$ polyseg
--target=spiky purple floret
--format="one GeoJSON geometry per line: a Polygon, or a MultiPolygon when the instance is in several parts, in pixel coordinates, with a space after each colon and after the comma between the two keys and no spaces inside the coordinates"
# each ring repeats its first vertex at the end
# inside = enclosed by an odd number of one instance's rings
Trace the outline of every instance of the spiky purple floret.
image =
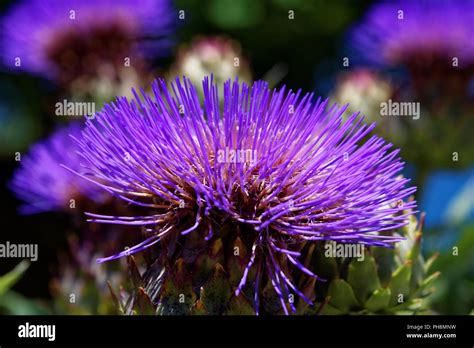
{"type": "MultiPolygon", "coordinates": [[[[407,223],[407,211],[415,209],[415,201],[401,204],[402,200],[416,192],[414,187],[405,188],[409,180],[398,176],[403,167],[396,150],[390,151],[391,145],[374,135],[361,144],[375,125],[365,125],[358,113],[343,121],[342,115],[347,107],[328,106],[328,101],[312,101],[313,95],[283,89],[270,91],[264,81],[255,82],[253,87],[229,81],[224,84],[224,101],[221,108],[217,88],[208,77],[203,81],[204,99],[202,104],[194,86],[185,78],[172,85],[173,96],[162,79],[152,85],[154,98],[143,92],[132,101],[122,98],[104,108],[94,120],[88,120],[78,144],[88,175],[84,177],[127,201],[156,210],[156,214],[147,216],[123,217],[90,214],[90,221],[145,226],[150,236],[139,245],[99,261],[111,260],[140,251],[159,242],[162,237],[177,229],[184,235],[201,228],[208,229],[206,240],[219,232],[213,227],[210,216],[217,212],[236,223],[248,226],[256,235],[248,265],[236,290],[237,295],[247,281],[248,270],[257,266],[257,283],[263,271],[269,277],[286,312],[285,299],[291,289],[307,301],[283,270],[279,261],[282,256],[293,266],[309,276],[319,278],[299,261],[300,247],[305,242],[326,240],[388,247],[402,238],[388,233],[379,233],[399,228],[407,223]],[[227,149],[250,150],[257,155],[252,161],[224,161],[218,157],[227,149]],[[192,221],[181,227],[175,211],[182,206],[191,207],[192,221]]],[[[256,307],[258,312],[258,292],[256,292],[256,307]]]]}
{"type": "MultiPolygon", "coordinates": [[[[65,32],[74,30],[86,37],[94,30],[105,28],[111,24],[121,23],[121,27],[125,30],[131,40],[137,40],[140,45],[134,49],[146,54],[156,54],[161,55],[169,49],[171,41],[167,38],[174,26],[176,15],[170,0],[64,0],[58,1],[36,0],[23,0],[17,4],[14,4],[2,19],[0,26],[3,35],[0,44],[3,62],[6,67],[36,73],[50,77],[57,73],[56,67],[48,60],[46,47],[57,40],[65,32]],[[17,65],[16,58],[21,58],[21,66],[17,65]],[[71,11],[74,11],[74,19],[71,19],[71,11]]],[[[76,60],[81,57],[71,57],[76,60]]]]}
{"type": "Polygon", "coordinates": [[[49,211],[62,211],[70,209],[70,200],[84,197],[88,200],[99,202],[103,201],[107,195],[95,185],[81,179],[60,165],[65,164],[77,171],[82,172],[80,165],[80,158],[75,149],[75,145],[71,136],[80,136],[81,128],[79,124],[75,123],[65,127],[59,128],[48,138],[33,145],[26,155],[22,155],[19,168],[15,172],[9,187],[15,192],[17,197],[26,202],[19,210],[24,214],[31,214],[49,211]]]}
{"type": "Polygon", "coordinates": [[[391,65],[400,63],[405,59],[415,55],[437,54],[449,64],[454,57],[458,58],[460,67],[474,64],[474,4],[472,0],[461,0],[457,1],[443,0],[421,1],[400,0],[380,2],[376,4],[371,8],[363,21],[355,27],[352,34],[351,41],[356,49],[371,62],[382,65],[391,65]]]}

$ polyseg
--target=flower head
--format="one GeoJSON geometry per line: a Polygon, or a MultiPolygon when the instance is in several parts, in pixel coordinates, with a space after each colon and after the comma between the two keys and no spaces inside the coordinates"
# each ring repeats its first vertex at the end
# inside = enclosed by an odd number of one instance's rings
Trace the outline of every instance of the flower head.
{"type": "Polygon", "coordinates": [[[458,58],[460,68],[474,65],[474,25],[474,4],[471,0],[450,1],[446,0],[420,1],[398,0],[399,1],[381,2],[373,6],[362,23],[356,27],[353,34],[354,44],[363,56],[374,63],[387,66],[410,63],[415,60],[423,60],[425,65],[434,60],[442,60],[451,66],[453,58],[458,58]]]}
{"type": "Polygon", "coordinates": [[[20,208],[21,213],[28,214],[50,211],[67,211],[71,206],[71,202],[83,199],[100,202],[104,200],[107,195],[95,185],[81,179],[62,167],[62,163],[80,172],[80,157],[74,149],[74,142],[71,136],[79,137],[82,128],[76,123],[71,123],[69,126],[57,129],[48,139],[33,145],[28,154],[21,157],[20,166],[16,171],[10,185],[16,196],[27,203],[20,208]]]}
{"type": "Polygon", "coordinates": [[[86,171],[82,176],[127,201],[148,208],[150,213],[140,216],[105,216],[88,213],[93,222],[144,226],[146,238],[142,243],[100,261],[112,260],[159,244],[167,258],[180,253],[176,245],[184,245],[184,239],[192,237],[211,242],[225,231],[239,236],[251,252],[236,293],[241,293],[251,270],[258,272],[255,280],[256,308],[258,312],[259,278],[270,279],[284,310],[289,291],[294,291],[303,299],[309,301],[293,282],[289,271],[298,270],[312,277],[318,278],[300,259],[304,246],[320,241],[332,240],[343,243],[389,246],[403,238],[389,232],[407,223],[406,211],[416,206],[414,201],[403,203],[404,198],[414,193],[415,188],[405,188],[409,180],[398,176],[404,165],[398,157],[398,150],[390,151],[392,146],[377,136],[367,138],[374,125],[365,125],[356,113],[343,122],[342,115],[345,109],[320,100],[314,102],[311,95],[282,89],[271,91],[263,81],[255,82],[251,88],[244,83],[227,81],[224,85],[224,100],[222,108],[218,96],[219,87],[206,77],[203,82],[204,100],[201,104],[195,87],[186,78],[173,84],[171,94],[164,79],[153,83],[153,97],[143,93],[131,102],[121,97],[103,109],[96,118],[87,120],[82,136],[77,141],[86,171]]]}
{"type": "Polygon", "coordinates": [[[124,59],[129,58],[134,65],[141,55],[162,53],[169,47],[169,40],[163,37],[173,28],[173,14],[169,0],[88,0],[84,1],[74,0],[57,1],[33,0],[25,0],[14,5],[2,20],[1,27],[4,35],[1,44],[4,64],[13,70],[19,69],[53,78],[69,80],[78,75],[90,73],[94,69],[105,66],[124,65],[124,59]]]}

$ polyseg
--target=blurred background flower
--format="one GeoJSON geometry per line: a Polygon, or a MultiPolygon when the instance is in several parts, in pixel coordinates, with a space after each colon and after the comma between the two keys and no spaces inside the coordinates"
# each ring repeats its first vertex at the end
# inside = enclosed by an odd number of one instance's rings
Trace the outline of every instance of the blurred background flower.
{"type": "Polygon", "coordinates": [[[352,28],[348,36],[348,43],[359,64],[376,66],[383,74],[394,75],[398,85],[395,94],[390,97],[396,102],[414,102],[422,105],[420,119],[400,118],[400,122],[408,133],[406,137],[400,137],[396,133],[391,139],[404,149],[405,158],[422,165],[420,175],[425,178],[428,171],[437,167],[465,167],[474,162],[474,140],[465,129],[472,129],[474,125],[472,114],[474,107],[474,99],[469,89],[474,77],[474,14],[474,2],[461,0],[454,3],[446,0],[424,1],[411,1],[400,0],[391,2],[378,2],[374,4],[360,22],[352,28]],[[453,152],[462,152],[462,157],[453,162],[453,152]],[[436,143],[437,150],[433,150],[432,143],[436,143]]]}
{"type": "Polygon", "coordinates": [[[53,99],[58,100],[67,99],[76,102],[93,101],[98,109],[118,95],[130,95],[132,86],[147,85],[153,78],[155,68],[161,65],[155,61],[166,58],[170,54],[174,39],[173,34],[177,24],[177,13],[173,7],[171,0],[140,0],[136,1],[124,0],[115,1],[107,0],[68,0],[64,1],[24,0],[10,6],[0,20],[0,26],[3,32],[0,41],[2,63],[4,68],[12,72],[32,74],[47,79],[53,86],[54,93],[48,96],[44,111],[48,114],[54,114],[50,105],[54,105],[53,99]]]}
{"type": "Polygon", "coordinates": [[[212,74],[214,81],[220,85],[219,96],[223,101],[223,93],[222,86],[224,82],[230,78],[238,77],[240,81],[250,83],[252,78],[248,62],[242,55],[240,44],[228,38],[216,36],[218,37],[196,37],[189,45],[183,44],[179,49],[175,61],[168,75],[168,80],[173,81],[175,77],[179,77],[186,76],[198,89],[202,97],[202,82],[204,77],[212,74]]]}
{"type": "Polygon", "coordinates": [[[10,184],[11,188],[19,198],[26,203],[19,208],[20,213],[29,214],[50,211],[72,211],[77,208],[83,200],[93,201],[100,205],[110,196],[95,185],[77,176],[60,165],[64,165],[77,171],[82,172],[80,155],[76,151],[73,137],[80,138],[81,130],[81,124],[73,123],[68,126],[57,129],[48,139],[33,145],[25,156],[18,155],[17,160],[21,166],[16,170],[10,184]]]}
{"type": "Polygon", "coordinates": [[[397,118],[381,117],[380,113],[381,109],[380,104],[393,97],[396,88],[391,84],[390,80],[377,72],[366,68],[358,68],[338,74],[335,87],[332,94],[332,98],[336,102],[342,105],[349,104],[348,109],[348,114],[360,111],[365,117],[364,121],[367,123],[377,123],[376,131],[383,136],[389,138],[396,137],[400,140],[405,137],[405,132],[397,118]]]}
{"type": "MultiPolygon", "coordinates": [[[[448,0],[420,1],[399,0],[393,1],[378,2],[368,11],[363,20],[354,30],[352,43],[369,61],[381,66],[400,65],[407,65],[430,62],[439,63],[444,60],[445,63],[451,63],[453,58],[459,58],[460,68],[466,68],[474,64],[474,44],[473,40],[474,2],[467,0],[462,0],[454,2],[448,0]]],[[[430,69],[427,65],[424,69],[430,69]]]]}
{"type": "MultiPolygon", "coordinates": [[[[58,128],[46,139],[32,145],[28,153],[17,157],[19,166],[13,174],[13,178],[9,184],[10,188],[23,203],[18,209],[19,214],[35,214],[47,212],[54,212],[69,215],[70,223],[63,227],[62,236],[68,240],[66,246],[58,250],[58,258],[53,270],[54,278],[49,282],[54,300],[52,310],[57,313],[84,314],[115,314],[116,312],[107,283],[109,280],[113,285],[125,284],[126,272],[120,272],[120,266],[114,263],[101,268],[95,261],[106,250],[113,251],[118,247],[117,242],[121,246],[133,243],[139,234],[134,234],[122,227],[110,231],[108,227],[89,226],[84,218],[84,212],[96,209],[109,212],[120,212],[120,207],[115,204],[113,196],[98,186],[70,172],[63,165],[82,174],[81,158],[76,149],[75,139],[80,137],[82,127],[80,123],[75,122],[58,128]]],[[[9,294],[15,298],[17,294],[9,294]]]]}
{"type": "Polygon", "coordinates": [[[72,0],[51,2],[42,0],[24,0],[11,6],[3,17],[1,26],[4,32],[1,44],[4,65],[12,70],[22,70],[51,78],[63,84],[78,83],[82,80],[96,76],[100,71],[109,78],[120,76],[121,71],[129,65],[140,66],[145,56],[164,55],[170,47],[171,41],[169,36],[177,19],[169,0],[140,0],[136,1],[124,0],[90,0],[82,1],[72,0]]]}

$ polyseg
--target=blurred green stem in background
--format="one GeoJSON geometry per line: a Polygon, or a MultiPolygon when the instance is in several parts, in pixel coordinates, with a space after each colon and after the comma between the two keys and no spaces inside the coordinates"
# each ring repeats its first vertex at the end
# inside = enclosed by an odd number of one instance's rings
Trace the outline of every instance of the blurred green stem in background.
{"type": "Polygon", "coordinates": [[[12,270],[6,274],[0,277],[0,313],[3,314],[24,315],[29,314],[29,315],[48,314],[48,311],[32,299],[28,299],[10,289],[19,281],[19,280],[30,266],[30,262],[27,260],[23,260],[12,270]]]}

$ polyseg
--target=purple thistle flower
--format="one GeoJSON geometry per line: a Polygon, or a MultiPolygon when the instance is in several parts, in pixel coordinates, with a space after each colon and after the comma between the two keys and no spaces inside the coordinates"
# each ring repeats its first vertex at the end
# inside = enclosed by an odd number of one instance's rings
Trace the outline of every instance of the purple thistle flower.
{"type": "Polygon", "coordinates": [[[66,0],[62,1],[24,0],[12,7],[2,20],[1,25],[3,36],[1,47],[4,65],[12,70],[19,69],[53,78],[69,69],[86,70],[97,64],[97,60],[115,64],[119,62],[123,65],[124,58],[129,56],[133,60],[137,53],[161,55],[169,49],[170,41],[164,36],[169,35],[174,26],[175,19],[170,0],[66,0]]]}
{"type": "Polygon", "coordinates": [[[151,213],[141,216],[107,216],[87,213],[93,222],[144,226],[146,239],[141,243],[115,255],[97,260],[101,263],[141,251],[170,238],[184,238],[191,234],[197,234],[207,241],[219,237],[220,226],[227,223],[249,243],[251,254],[236,292],[237,296],[246,283],[250,269],[257,269],[255,303],[258,312],[258,282],[262,275],[269,278],[286,313],[285,301],[290,291],[296,292],[303,300],[311,302],[297,289],[288,272],[289,267],[319,279],[299,258],[304,244],[325,240],[389,247],[403,238],[389,232],[406,224],[409,213],[417,204],[413,201],[402,204],[402,200],[415,192],[415,187],[405,188],[409,180],[398,175],[403,167],[396,150],[390,151],[392,146],[377,136],[367,137],[376,124],[366,125],[356,113],[343,122],[342,115],[347,107],[328,106],[328,101],[312,101],[314,95],[283,89],[270,91],[264,81],[257,81],[251,88],[244,83],[227,81],[224,85],[224,102],[221,108],[218,96],[218,86],[206,77],[203,82],[204,102],[200,102],[197,91],[188,79],[176,80],[170,93],[164,80],[158,80],[152,86],[154,98],[141,91],[141,97],[134,90],[135,100],[129,101],[123,97],[108,105],[92,120],[87,120],[82,136],[77,140],[87,174],[78,174],[128,202],[148,208],[151,213]]]}
{"type": "Polygon", "coordinates": [[[474,64],[474,2],[469,0],[450,1],[446,0],[420,1],[397,0],[399,1],[381,2],[371,8],[363,21],[354,29],[352,41],[357,50],[370,61],[379,65],[388,66],[406,63],[409,60],[420,58],[425,59],[430,57],[442,60],[451,66],[453,57],[458,58],[460,68],[474,64]]]}
{"type": "Polygon", "coordinates": [[[16,171],[9,187],[14,191],[17,197],[27,203],[19,208],[22,214],[31,214],[49,211],[65,211],[70,209],[70,199],[78,200],[83,199],[102,202],[108,195],[94,185],[81,179],[59,165],[65,164],[77,171],[81,172],[79,156],[74,148],[75,144],[71,136],[79,136],[81,132],[81,126],[73,122],[69,126],[57,129],[49,138],[32,146],[28,154],[21,158],[20,166],[16,171]]]}

